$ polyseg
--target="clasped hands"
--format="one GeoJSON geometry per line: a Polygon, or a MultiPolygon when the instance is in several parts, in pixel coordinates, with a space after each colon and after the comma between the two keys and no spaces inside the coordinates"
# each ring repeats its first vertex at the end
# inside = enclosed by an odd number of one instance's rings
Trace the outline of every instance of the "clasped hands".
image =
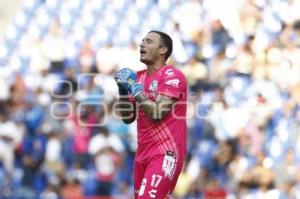
{"type": "Polygon", "coordinates": [[[127,95],[128,93],[132,96],[135,97],[142,93],[143,87],[142,83],[136,82],[136,75],[133,70],[126,68],[124,68],[115,73],[114,78],[118,86],[120,95],[127,95]]]}

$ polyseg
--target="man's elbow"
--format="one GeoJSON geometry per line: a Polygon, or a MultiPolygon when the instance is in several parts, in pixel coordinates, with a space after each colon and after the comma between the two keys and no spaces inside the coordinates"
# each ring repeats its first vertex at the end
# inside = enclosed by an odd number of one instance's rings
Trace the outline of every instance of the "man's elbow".
{"type": "Polygon", "coordinates": [[[121,118],[122,120],[125,124],[129,124],[135,121],[136,117],[135,118],[135,114],[131,114],[127,115],[125,116],[124,114],[121,118]]]}
{"type": "Polygon", "coordinates": [[[135,119],[122,119],[122,121],[126,124],[132,124],[130,123],[134,122],[135,119]]]}
{"type": "Polygon", "coordinates": [[[129,124],[133,122],[134,122],[134,121],[136,118],[136,114],[133,112],[121,112],[123,111],[119,112],[120,113],[120,117],[119,117],[125,124],[129,124]]]}

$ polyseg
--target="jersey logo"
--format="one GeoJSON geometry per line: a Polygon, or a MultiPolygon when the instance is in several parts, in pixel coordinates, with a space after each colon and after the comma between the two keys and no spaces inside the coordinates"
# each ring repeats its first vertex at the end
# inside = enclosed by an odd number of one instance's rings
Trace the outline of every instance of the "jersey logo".
{"type": "Polygon", "coordinates": [[[157,80],[153,80],[150,85],[149,89],[152,93],[153,92],[157,91],[158,87],[158,81],[157,80]]]}
{"type": "Polygon", "coordinates": [[[179,88],[178,87],[180,81],[178,80],[180,79],[173,79],[166,81],[165,84],[168,85],[175,87],[179,88]]]}
{"type": "Polygon", "coordinates": [[[173,77],[175,75],[173,70],[174,69],[170,68],[166,70],[165,73],[167,76],[168,77],[173,77]]]}
{"type": "Polygon", "coordinates": [[[169,177],[171,180],[173,177],[173,175],[174,173],[176,160],[173,152],[168,151],[165,155],[162,166],[162,169],[165,174],[165,178],[166,176],[169,177]]]}

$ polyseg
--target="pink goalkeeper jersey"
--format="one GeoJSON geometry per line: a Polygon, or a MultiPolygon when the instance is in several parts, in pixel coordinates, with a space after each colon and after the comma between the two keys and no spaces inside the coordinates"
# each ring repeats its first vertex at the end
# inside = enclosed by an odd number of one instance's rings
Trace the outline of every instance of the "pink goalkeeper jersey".
{"type": "Polygon", "coordinates": [[[137,160],[141,160],[145,158],[159,154],[166,154],[167,150],[173,152],[177,157],[186,155],[186,120],[187,98],[187,84],[186,79],[182,72],[170,65],[166,65],[154,73],[150,75],[147,74],[147,70],[139,71],[137,74],[137,82],[140,82],[144,85],[143,92],[149,99],[154,100],[158,94],[162,94],[176,100],[171,112],[166,115],[161,121],[155,122],[150,119],[139,107],[137,118],[138,140],[138,147],[136,155],[137,160]]]}

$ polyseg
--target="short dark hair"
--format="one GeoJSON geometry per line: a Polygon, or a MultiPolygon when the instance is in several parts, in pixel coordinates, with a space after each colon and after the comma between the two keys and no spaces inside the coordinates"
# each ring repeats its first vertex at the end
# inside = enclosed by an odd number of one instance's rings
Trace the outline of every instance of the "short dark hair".
{"type": "Polygon", "coordinates": [[[163,45],[166,46],[168,50],[167,51],[165,59],[166,61],[172,53],[173,49],[173,43],[171,37],[167,34],[163,32],[155,30],[152,30],[148,33],[156,33],[160,35],[161,39],[163,45]]]}

